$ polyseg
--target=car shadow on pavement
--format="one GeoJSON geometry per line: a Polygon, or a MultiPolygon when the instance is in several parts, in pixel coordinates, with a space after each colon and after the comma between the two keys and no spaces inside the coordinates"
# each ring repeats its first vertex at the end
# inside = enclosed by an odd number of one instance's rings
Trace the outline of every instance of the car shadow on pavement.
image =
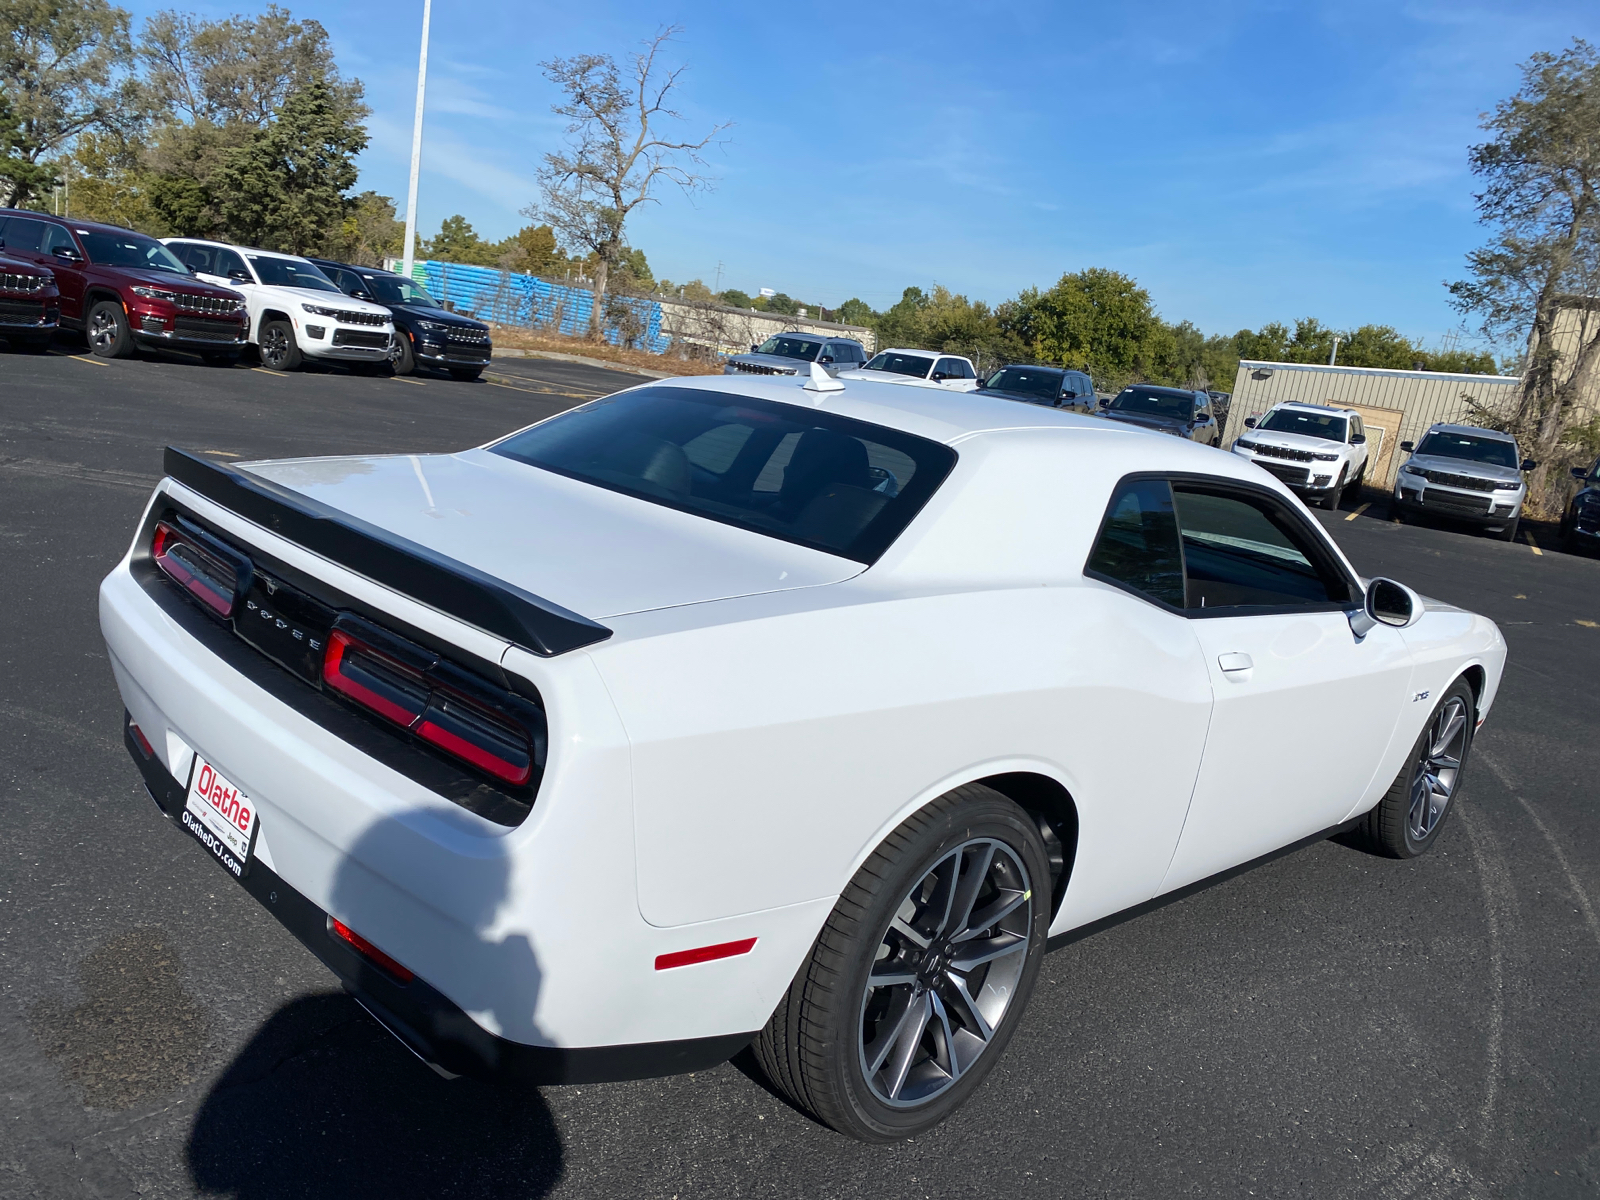
{"type": "MultiPolygon", "coordinates": [[[[502,1194],[512,1182],[518,1198],[546,1196],[563,1174],[563,1149],[550,1111],[534,1086],[440,1077],[344,992],[299,997],[279,1009],[254,1034],[210,1090],[195,1117],[187,1148],[189,1171],[200,1189],[250,1200],[502,1194]]],[[[367,830],[346,855],[333,885],[331,907],[356,932],[394,927],[381,914],[403,904],[379,869],[424,871],[437,859],[438,847],[403,819],[382,819],[367,830]]],[[[533,1018],[540,979],[539,965],[524,935],[497,938],[480,931],[471,958],[491,964],[480,973],[509,988],[478,996],[465,970],[459,980],[438,980],[464,1010],[488,1012],[507,1035],[529,1042],[539,1037],[533,1018]]],[[[506,896],[510,863],[491,852],[453,878],[452,910],[467,930],[490,930],[506,896]]]]}

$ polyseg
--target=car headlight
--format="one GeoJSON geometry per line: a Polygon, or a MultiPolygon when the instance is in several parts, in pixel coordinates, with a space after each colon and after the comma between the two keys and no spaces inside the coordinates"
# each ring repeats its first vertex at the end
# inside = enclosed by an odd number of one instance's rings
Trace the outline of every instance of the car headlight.
{"type": "Polygon", "coordinates": [[[1253,442],[1242,439],[1236,439],[1234,446],[1235,449],[1243,449],[1252,451],[1257,448],[1257,444],[1253,442]]]}
{"type": "Polygon", "coordinates": [[[428,320],[417,320],[416,325],[421,329],[429,332],[442,333],[446,333],[453,327],[447,323],[428,320]]]}
{"type": "Polygon", "coordinates": [[[1522,485],[1520,481],[1514,481],[1510,482],[1499,482],[1495,483],[1495,490],[1514,491],[1519,489],[1522,485]]]}
{"type": "Polygon", "coordinates": [[[330,318],[337,318],[340,310],[318,305],[307,303],[302,303],[302,309],[309,314],[330,318]]]}
{"type": "Polygon", "coordinates": [[[1401,473],[1415,475],[1419,476],[1423,474],[1423,470],[1408,463],[1399,468],[1401,473]]]}
{"type": "Polygon", "coordinates": [[[1318,461],[1331,462],[1338,461],[1341,456],[1337,453],[1319,453],[1313,455],[1314,459],[1318,461]]]}
{"type": "Polygon", "coordinates": [[[136,295],[149,299],[162,300],[168,302],[176,302],[178,294],[174,291],[144,286],[134,286],[131,290],[136,295]]]}

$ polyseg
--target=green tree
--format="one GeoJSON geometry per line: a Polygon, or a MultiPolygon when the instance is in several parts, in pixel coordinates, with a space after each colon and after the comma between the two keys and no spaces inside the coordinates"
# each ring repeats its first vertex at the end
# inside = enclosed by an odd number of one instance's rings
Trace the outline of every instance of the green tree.
{"type": "Polygon", "coordinates": [[[352,123],[325,83],[314,79],[305,89],[290,94],[274,118],[244,146],[228,153],[217,175],[219,213],[235,241],[295,253],[311,252],[322,245],[341,224],[350,206],[344,195],[358,178],[354,158],[367,144],[365,129],[352,123]]]}
{"type": "Polygon", "coordinates": [[[398,220],[393,199],[368,190],[354,197],[340,225],[324,244],[322,252],[325,256],[362,266],[381,266],[384,257],[399,257],[402,251],[404,224],[398,220]]]}
{"type": "Polygon", "coordinates": [[[721,304],[731,307],[745,309],[752,308],[752,300],[749,295],[737,289],[725,289],[717,298],[721,304]]]}
{"type": "Polygon", "coordinates": [[[0,190],[4,195],[4,203],[24,207],[34,198],[49,192],[59,183],[58,172],[53,164],[35,161],[37,148],[32,145],[22,128],[4,90],[0,88],[0,190]]]}
{"type": "Polygon", "coordinates": [[[799,302],[782,292],[778,292],[772,296],[767,297],[765,307],[769,311],[786,315],[795,315],[801,306],[799,302]]]}
{"type": "Polygon", "coordinates": [[[1482,125],[1492,139],[1470,148],[1469,164],[1484,188],[1476,197],[1479,220],[1494,231],[1488,244],[1467,256],[1471,278],[1449,285],[1459,310],[1477,315],[1487,336],[1502,341],[1526,339],[1528,348],[1519,403],[1505,421],[1540,464],[1528,482],[1537,507],[1556,508],[1566,487],[1559,469],[1573,458],[1583,415],[1582,392],[1600,362],[1600,228],[1600,56],[1592,45],[1577,39],[1562,54],[1538,53],[1523,64],[1520,91],[1500,104],[1482,125]]]}
{"type": "Polygon", "coordinates": [[[565,274],[567,256],[559,249],[553,229],[549,224],[529,224],[498,245],[498,261],[506,270],[537,276],[565,274]]]}
{"type": "Polygon", "coordinates": [[[870,328],[875,328],[879,316],[865,301],[852,297],[842,303],[836,311],[837,320],[842,323],[870,328]]]}
{"type": "Polygon", "coordinates": [[[486,266],[496,265],[498,247],[480,237],[463,215],[457,214],[444,219],[439,233],[433,238],[422,241],[419,251],[419,255],[440,261],[486,266]]]}
{"type": "MultiPolygon", "coordinates": [[[[77,136],[86,131],[129,127],[138,121],[142,111],[131,95],[130,70],[134,58],[129,37],[129,13],[102,0],[0,0],[0,77],[12,108],[17,131],[6,157],[33,165],[66,151],[77,136]]],[[[15,167],[0,182],[0,203],[25,203],[40,185],[38,179],[15,167]]]]}
{"type": "Polygon", "coordinates": [[[1128,276],[1100,267],[1063,275],[1056,285],[1045,293],[1031,288],[1020,295],[1012,322],[1013,331],[1040,361],[1086,370],[1097,380],[1115,384],[1137,376],[1146,345],[1158,323],[1148,292],[1128,276]]]}

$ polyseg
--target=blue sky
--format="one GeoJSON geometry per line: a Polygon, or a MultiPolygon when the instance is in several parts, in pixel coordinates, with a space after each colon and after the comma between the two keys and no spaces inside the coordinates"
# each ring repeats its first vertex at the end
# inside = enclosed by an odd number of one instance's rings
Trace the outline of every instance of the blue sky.
{"type": "MultiPolygon", "coordinates": [[[[691,202],[672,190],[630,222],[629,241],[645,250],[658,278],[716,280],[752,293],[763,285],[830,306],[856,294],[881,309],[910,284],[944,286],[993,303],[1087,265],[1111,267],[1137,277],[1164,316],[1219,333],[1312,314],[1338,326],[1379,321],[1432,344],[1458,323],[1441,282],[1462,275],[1464,254],[1484,236],[1474,219],[1466,157],[1480,114],[1517,88],[1517,64],[1537,49],[1560,49],[1575,35],[1600,41],[1600,4],[1585,2],[1473,3],[934,3],[839,6],[604,3],[550,6],[503,0],[435,0],[419,219],[426,232],[459,211],[485,236],[503,237],[525,222],[517,211],[536,198],[535,170],[563,132],[538,62],[579,52],[627,53],[663,23],[684,26],[672,58],[688,65],[682,97],[686,133],[731,120],[727,144],[709,156],[717,190],[691,202]]],[[[286,2],[293,13],[321,19],[333,35],[342,69],[363,79],[373,111],[361,183],[404,201],[422,0],[357,0],[317,9],[286,2]]]]}

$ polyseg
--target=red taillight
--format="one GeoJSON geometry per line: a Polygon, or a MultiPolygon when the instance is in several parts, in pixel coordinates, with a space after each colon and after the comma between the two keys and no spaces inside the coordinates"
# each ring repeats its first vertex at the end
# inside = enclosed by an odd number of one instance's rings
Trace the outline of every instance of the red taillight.
{"type": "Polygon", "coordinates": [[[338,920],[329,917],[330,932],[401,983],[408,983],[415,977],[413,972],[382,951],[338,920]]]}
{"type": "Polygon", "coordinates": [[[393,642],[386,634],[352,623],[363,635],[336,626],[328,636],[323,665],[323,678],[325,685],[439,749],[466,762],[505,784],[521,787],[531,782],[536,766],[532,740],[526,730],[457,692],[454,687],[442,687],[429,675],[426,652],[396,642],[392,654],[366,640],[393,642]],[[417,660],[415,666],[399,660],[408,653],[417,660]]]}
{"type": "Polygon", "coordinates": [[[414,725],[427,705],[429,686],[412,672],[342,631],[336,629],[329,634],[324,656],[323,677],[327,685],[387,719],[408,729],[414,725]]]}
{"type": "Polygon", "coordinates": [[[158,567],[170,578],[183,587],[208,608],[223,617],[231,616],[236,599],[239,577],[237,569],[200,545],[198,539],[186,535],[182,529],[163,521],[157,523],[152,544],[152,555],[158,567]]]}
{"type": "Polygon", "coordinates": [[[154,756],[154,748],[137,724],[130,722],[129,728],[138,746],[147,760],[154,756]]]}

